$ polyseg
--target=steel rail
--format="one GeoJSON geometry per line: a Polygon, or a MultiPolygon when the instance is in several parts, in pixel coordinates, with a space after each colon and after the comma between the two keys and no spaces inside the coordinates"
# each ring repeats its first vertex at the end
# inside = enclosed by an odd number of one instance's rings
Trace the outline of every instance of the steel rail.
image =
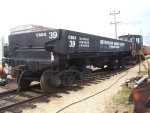
{"type": "MultiPolygon", "coordinates": [[[[13,93],[17,93],[18,89],[17,88],[15,89],[11,89],[7,90],[6,88],[6,91],[4,91],[0,92],[0,96],[1,96],[13,93]]],[[[35,84],[35,85],[30,86],[31,89],[36,87],[40,85],[39,84],[35,84]]]]}
{"type": "Polygon", "coordinates": [[[14,103],[10,105],[7,105],[3,107],[0,107],[0,112],[4,112],[10,110],[12,108],[20,107],[21,106],[27,103],[35,101],[47,95],[43,94],[42,95],[28,99],[18,102],[14,103]]]}
{"type": "Polygon", "coordinates": [[[1,92],[0,91],[0,96],[6,95],[10,93],[17,93],[17,89],[10,89],[12,90],[8,90],[1,92]]]}

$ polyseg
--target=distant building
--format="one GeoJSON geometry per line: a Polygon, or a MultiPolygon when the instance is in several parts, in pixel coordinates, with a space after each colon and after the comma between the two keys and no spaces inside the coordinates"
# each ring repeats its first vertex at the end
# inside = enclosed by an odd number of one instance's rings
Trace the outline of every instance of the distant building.
{"type": "Polygon", "coordinates": [[[29,24],[27,25],[20,25],[15,27],[11,29],[10,28],[10,33],[13,34],[17,34],[31,32],[44,31],[46,30],[53,29],[53,28],[46,27],[38,25],[29,24]]]}

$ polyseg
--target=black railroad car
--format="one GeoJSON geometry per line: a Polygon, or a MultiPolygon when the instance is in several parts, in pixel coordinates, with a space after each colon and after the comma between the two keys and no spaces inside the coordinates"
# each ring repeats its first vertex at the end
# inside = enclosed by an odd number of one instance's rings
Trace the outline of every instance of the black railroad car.
{"type": "Polygon", "coordinates": [[[116,69],[120,67],[124,67],[126,63],[126,57],[132,57],[132,43],[130,42],[113,39],[105,37],[99,36],[78,32],[68,30],[60,29],[54,29],[56,30],[43,31],[39,32],[35,32],[10,35],[9,38],[9,55],[3,59],[4,63],[8,64],[12,67],[11,71],[11,75],[17,79],[17,82],[20,89],[23,89],[29,86],[32,81],[40,81],[41,87],[45,92],[50,92],[54,86],[67,85],[73,83],[75,80],[80,79],[85,76],[90,76],[92,66],[102,68],[107,67],[111,69],[116,69]]]}
{"type": "MultiPolygon", "coordinates": [[[[118,37],[119,39],[120,40],[132,42],[132,58],[137,62],[139,62],[140,57],[139,59],[140,55],[139,57],[139,51],[143,51],[144,54],[143,47],[143,37],[140,35],[135,35],[129,34],[127,35],[123,35],[118,37]]],[[[144,57],[143,58],[144,60],[144,57]]]]}

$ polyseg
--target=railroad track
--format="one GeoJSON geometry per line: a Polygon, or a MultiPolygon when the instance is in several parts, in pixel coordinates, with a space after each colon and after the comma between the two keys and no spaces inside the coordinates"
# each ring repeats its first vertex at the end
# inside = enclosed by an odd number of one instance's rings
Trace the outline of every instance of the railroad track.
{"type": "MultiPolygon", "coordinates": [[[[21,106],[32,102],[42,98],[47,95],[45,94],[39,89],[33,89],[35,88],[39,85],[35,85],[31,87],[30,90],[27,91],[17,92],[17,89],[5,91],[0,93],[0,113],[2,113],[6,111],[12,111],[14,112],[16,108],[21,107],[21,106]]],[[[30,105],[32,106],[31,103],[30,105]]]]}
{"type": "MultiPolygon", "coordinates": [[[[68,91],[75,90],[80,90],[80,88],[79,87],[75,87],[69,86],[62,89],[62,88],[55,91],[54,94],[52,94],[48,95],[43,93],[40,89],[40,88],[37,90],[33,90],[39,85],[34,85],[36,86],[32,86],[29,91],[27,91],[17,92],[17,89],[5,91],[6,92],[1,92],[0,94],[0,113],[1,113],[1,112],[10,111],[15,108],[22,107],[20,106],[27,104],[25,103],[30,103],[37,100],[42,98],[46,96],[47,97],[51,96],[55,96],[58,95],[56,94],[60,92],[67,93],[68,91]]],[[[93,73],[92,76],[86,77],[82,79],[84,80],[78,80],[77,83],[78,84],[80,85],[78,86],[82,86],[90,84],[94,84],[105,80],[119,73],[126,71],[129,68],[125,68],[125,69],[116,70],[112,71],[108,70],[103,70],[105,71],[100,70],[93,73]]]]}
{"type": "Polygon", "coordinates": [[[75,84],[74,84],[70,86],[68,86],[63,89],[59,89],[56,94],[59,92],[69,94],[69,91],[76,91],[84,88],[84,86],[87,87],[85,86],[90,86],[92,84],[97,84],[106,80],[106,79],[110,79],[109,78],[123,72],[127,71],[129,69],[134,67],[135,65],[125,68],[116,70],[100,70],[96,72],[92,73],[92,75],[87,77],[85,77],[81,80],[76,81],[75,84]]]}
{"type": "Polygon", "coordinates": [[[31,102],[35,101],[45,96],[45,94],[42,94],[42,95],[35,97],[25,100],[17,102],[16,102],[12,104],[1,107],[0,108],[0,112],[4,112],[16,107],[20,107],[20,106],[25,104],[31,102]]]}
{"type": "Polygon", "coordinates": [[[4,91],[0,93],[0,97],[1,96],[11,93],[16,93],[17,91],[17,89],[9,89],[11,90],[4,91]]]}
{"type": "Polygon", "coordinates": [[[110,78],[110,77],[123,72],[135,66],[130,66],[130,67],[117,70],[108,70],[100,71],[102,70],[92,73],[92,75],[88,77],[85,77],[81,80],[76,81],[79,82],[84,82],[82,83],[87,82],[88,84],[88,81],[92,81],[97,80],[102,81],[110,78]]]}

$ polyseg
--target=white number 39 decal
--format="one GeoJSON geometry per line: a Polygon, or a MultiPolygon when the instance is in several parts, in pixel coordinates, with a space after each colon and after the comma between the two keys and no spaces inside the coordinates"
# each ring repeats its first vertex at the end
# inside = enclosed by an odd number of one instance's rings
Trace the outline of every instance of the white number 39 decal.
{"type": "Polygon", "coordinates": [[[49,32],[49,37],[50,39],[54,39],[57,38],[57,32],[55,31],[53,32],[49,32]]]}
{"type": "Polygon", "coordinates": [[[70,39],[69,43],[69,47],[75,47],[75,41],[71,41],[70,39]]]}

